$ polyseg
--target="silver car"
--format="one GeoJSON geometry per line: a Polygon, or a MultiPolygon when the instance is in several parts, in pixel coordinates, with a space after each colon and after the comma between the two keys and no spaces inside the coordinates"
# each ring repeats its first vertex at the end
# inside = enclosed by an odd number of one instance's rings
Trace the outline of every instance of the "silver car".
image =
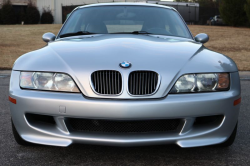
{"type": "Polygon", "coordinates": [[[38,144],[60,146],[67,146],[76,143],[118,146],[132,146],[166,144],[176,144],[182,147],[194,147],[211,145],[230,146],[235,140],[241,97],[240,81],[237,67],[233,60],[223,55],[207,49],[203,44],[209,40],[208,34],[200,34],[194,38],[180,15],[174,8],[150,4],[130,3],[108,3],[83,6],[75,9],[66,21],[57,36],[51,33],[44,34],[43,39],[48,44],[44,48],[25,54],[16,60],[11,76],[9,95],[13,132],[16,142],[21,145],[38,144]]]}

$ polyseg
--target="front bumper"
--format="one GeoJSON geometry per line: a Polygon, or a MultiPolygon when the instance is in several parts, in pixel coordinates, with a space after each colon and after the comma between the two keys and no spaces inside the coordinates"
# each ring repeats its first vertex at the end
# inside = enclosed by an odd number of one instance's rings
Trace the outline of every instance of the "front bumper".
{"type": "Polygon", "coordinates": [[[26,141],[40,144],[60,146],[68,146],[73,143],[97,144],[101,145],[124,146],[154,145],[159,144],[176,144],[182,147],[190,147],[203,146],[222,143],[228,139],[237,123],[240,105],[234,106],[234,101],[240,98],[240,85],[238,73],[231,73],[231,82],[231,90],[224,92],[169,95],[163,99],[140,100],[117,100],[85,98],[82,94],[60,93],[39,91],[21,90],[19,86],[19,76],[20,72],[13,70],[10,83],[10,96],[16,99],[17,104],[10,103],[10,108],[13,122],[20,136],[26,141]],[[179,133],[124,134],[96,133],[73,132],[69,131],[64,120],[68,117],[94,119],[136,120],[157,119],[183,119],[184,123],[179,133]],[[56,125],[51,126],[39,124],[35,125],[28,122],[25,116],[26,113],[31,113],[43,115],[49,115],[54,117],[56,125]],[[209,116],[213,115],[223,115],[224,117],[220,124],[197,126],[193,126],[196,117],[209,116]],[[59,108],[67,108],[62,110],[59,108]]]}

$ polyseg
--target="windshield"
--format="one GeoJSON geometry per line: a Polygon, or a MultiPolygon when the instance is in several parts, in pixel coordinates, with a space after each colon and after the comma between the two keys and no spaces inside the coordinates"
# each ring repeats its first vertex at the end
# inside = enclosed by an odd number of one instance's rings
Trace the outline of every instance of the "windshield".
{"type": "Polygon", "coordinates": [[[72,14],[61,31],[59,36],[69,36],[72,34],[102,34],[125,33],[129,33],[142,32],[142,34],[150,34],[163,35],[183,37],[188,38],[192,38],[186,26],[180,17],[178,13],[170,9],[156,7],[138,6],[118,5],[116,6],[107,6],[89,7],[76,10],[72,14]]]}

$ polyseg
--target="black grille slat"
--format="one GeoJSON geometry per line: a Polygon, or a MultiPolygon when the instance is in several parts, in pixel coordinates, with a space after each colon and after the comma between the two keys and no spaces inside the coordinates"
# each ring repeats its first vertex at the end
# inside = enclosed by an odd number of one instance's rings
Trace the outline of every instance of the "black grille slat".
{"type": "Polygon", "coordinates": [[[103,93],[100,94],[105,94],[106,89],[105,82],[105,78],[104,71],[101,72],[103,83],[102,87],[103,85],[103,93]]]}
{"type": "Polygon", "coordinates": [[[106,93],[104,94],[108,94],[109,89],[107,88],[109,88],[108,85],[108,75],[107,70],[105,74],[106,80],[105,78],[106,82],[105,80],[106,86],[106,93]]]}
{"type": "Polygon", "coordinates": [[[111,79],[111,88],[112,92],[110,93],[114,94],[114,88],[113,84],[114,86],[113,79],[113,72],[110,74],[112,74],[111,79]]]}
{"type": "Polygon", "coordinates": [[[97,77],[96,75],[97,83],[97,90],[100,91],[99,76],[98,72],[97,74],[96,72],[97,77]]]}
{"type": "Polygon", "coordinates": [[[115,75],[115,82],[114,80],[115,84],[114,86],[115,88],[115,94],[117,94],[117,89],[116,85],[117,87],[116,82],[116,72],[115,75]]]}
{"type": "Polygon", "coordinates": [[[157,81],[156,77],[158,76],[154,75],[154,87],[157,86],[157,81]]]}
{"type": "MultiPolygon", "coordinates": [[[[118,85],[117,88],[119,92],[120,83],[120,79],[116,79],[118,80],[118,85]]],[[[118,75],[118,73],[116,74],[118,75]]],[[[120,76],[118,76],[118,77],[119,77],[120,76]]]]}
{"type": "Polygon", "coordinates": [[[132,76],[131,76],[133,79],[133,86],[130,88],[133,88],[133,92],[132,90],[133,94],[135,94],[135,88],[136,90],[135,85],[136,87],[135,83],[136,85],[135,80],[135,74],[132,76]]]}
{"type": "Polygon", "coordinates": [[[133,91],[133,78],[131,78],[129,82],[129,83],[132,88],[131,90],[133,91]]]}
{"type": "Polygon", "coordinates": [[[141,94],[141,71],[139,74],[139,93],[137,94],[141,94]]]}
{"type": "Polygon", "coordinates": [[[68,123],[71,127],[72,129],[77,131],[92,132],[113,133],[144,133],[161,132],[176,131],[178,130],[181,123],[181,119],[177,119],[145,120],[126,120],[122,121],[110,120],[102,120],[88,119],[68,118],[68,123]]]}
{"type": "Polygon", "coordinates": [[[150,71],[133,71],[135,72],[131,72],[129,76],[128,87],[130,94],[135,95],[146,95],[151,94],[155,92],[158,84],[158,75],[156,72],[150,71]]]}
{"type": "Polygon", "coordinates": [[[147,94],[146,93],[144,90],[144,83],[145,85],[144,78],[144,71],[142,74],[142,89],[141,90],[143,94],[147,94]]]}
{"type": "Polygon", "coordinates": [[[108,70],[104,70],[102,71],[97,71],[93,73],[92,72],[91,78],[92,84],[94,89],[97,93],[102,94],[110,95],[117,94],[121,93],[122,87],[122,83],[121,85],[122,79],[121,75],[118,71],[108,70]]]}
{"type": "Polygon", "coordinates": [[[94,77],[95,78],[94,81],[95,79],[94,84],[95,88],[96,86],[96,73],[94,73],[94,77]]]}
{"type": "Polygon", "coordinates": [[[100,73],[98,73],[98,75],[100,82],[100,91],[102,94],[103,90],[102,83],[102,78],[100,73]]]}
{"type": "Polygon", "coordinates": [[[153,88],[153,73],[151,73],[151,92],[153,88]]]}
{"type": "Polygon", "coordinates": [[[148,81],[148,89],[147,93],[151,92],[150,91],[150,78],[151,80],[150,74],[146,74],[149,76],[148,81]]]}
{"type": "Polygon", "coordinates": [[[109,74],[108,78],[109,76],[109,94],[112,94],[112,90],[111,79],[110,70],[108,76],[109,74]]]}
{"type": "Polygon", "coordinates": [[[138,73],[136,73],[136,91],[135,95],[139,94],[138,93],[138,81],[139,83],[138,79],[139,81],[138,73]]]}
{"type": "Polygon", "coordinates": [[[155,85],[155,74],[154,76],[153,83],[153,88],[155,85]]]}

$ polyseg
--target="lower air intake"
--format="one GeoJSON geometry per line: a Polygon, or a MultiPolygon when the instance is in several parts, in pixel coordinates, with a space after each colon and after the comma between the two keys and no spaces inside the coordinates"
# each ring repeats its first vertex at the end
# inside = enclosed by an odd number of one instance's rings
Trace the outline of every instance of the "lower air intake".
{"type": "Polygon", "coordinates": [[[180,125],[181,121],[180,119],[176,119],[156,120],[131,120],[127,121],[103,120],[80,119],[76,118],[69,118],[68,120],[69,124],[73,130],[87,132],[92,132],[113,133],[142,133],[161,132],[176,131],[180,125]]]}

